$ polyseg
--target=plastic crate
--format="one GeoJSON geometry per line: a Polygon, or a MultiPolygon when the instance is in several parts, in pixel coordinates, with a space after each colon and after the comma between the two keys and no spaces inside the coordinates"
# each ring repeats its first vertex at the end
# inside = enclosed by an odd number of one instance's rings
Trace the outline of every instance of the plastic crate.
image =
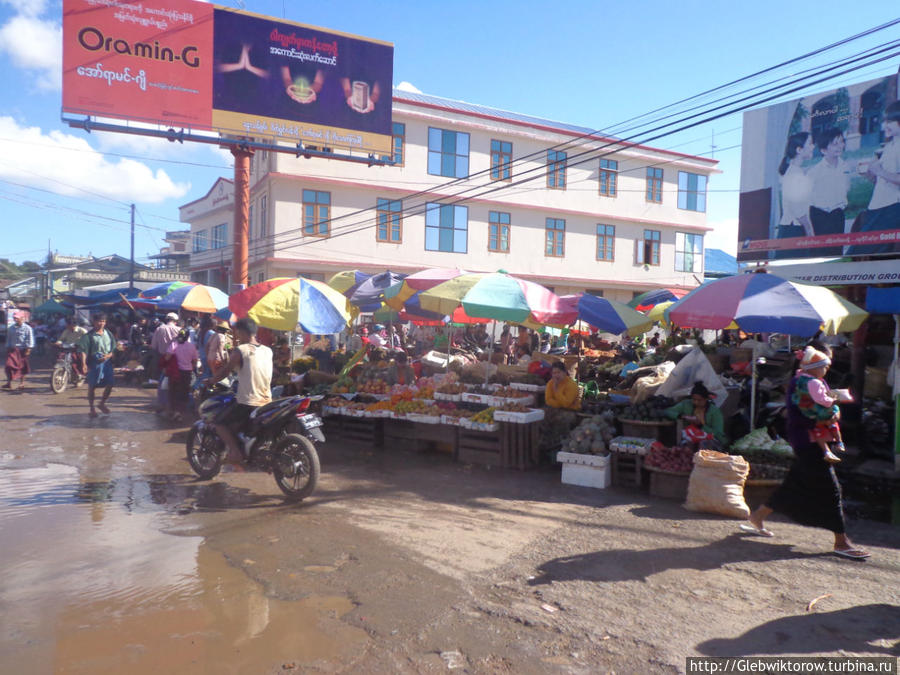
{"type": "Polygon", "coordinates": [[[506,422],[524,424],[539,421],[544,419],[545,413],[543,409],[533,409],[524,413],[498,410],[494,412],[494,420],[498,422],[506,422]]]}

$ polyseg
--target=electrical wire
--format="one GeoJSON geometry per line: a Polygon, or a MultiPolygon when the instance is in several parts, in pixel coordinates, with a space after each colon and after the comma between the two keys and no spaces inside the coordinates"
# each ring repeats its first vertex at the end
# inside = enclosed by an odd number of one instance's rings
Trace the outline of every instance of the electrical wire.
{"type": "MultiPolygon", "coordinates": [[[[706,117],[696,120],[699,115],[692,115],[681,120],[664,124],[649,132],[656,134],[638,141],[629,138],[607,144],[644,144],[660,138],[692,128],[776,99],[802,89],[895,57],[900,51],[890,51],[896,45],[887,46],[874,51],[866,49],[867,54],[836,64],[829,64],[813,73],[766,89],[754,95],[744,96],[727,104],[717,106],[705,112],[706,117]],[[833,74],[826,74],[854,62],[866,60],[864,64],[854,66],[833,74]],[[675,124],[683,124],[673,130],[664,131],[675,124]],[[870,60],[872,56],[879,56],[878,60],[870,60]],[[733,108],[735,103],[742,104],[733,108]],[[820,75],[826,75],[814,80],[820,75]]],[[[451,205],[474,199],[524,183],[544,175],[547,165],[540,165],[526,171],[522,175],[539,171],[541,175],[528,177],[462,197],[462,193],[450,196],[451,201],[441,201],[440,206],[451,205]]],[[[346,225],[330,234],[330,239],[347,234],[351,234],[378,226],[368,217],[364,225],[363,221],[346,225]]],[[[596,155],[597,150],[592,149],[575,155],[571,159],[591,155],[586,159],[575,162],[566,161],[566,167],[579,165],[616,152],[608,152],[603,155],[596,155]]],[[[288,240],[281,240],[276,243],[281,246],[297,241],[292,247],[317,243],[319,239],[308,239],[302,235],[288,240]]],[[[420,215],[430,208],[426,204],[423,211],[418,204],[404,211],[404,215],[420,215]]],[[[302,227],[271,235],[274,244],[274,237],[288,235],[304,229],[302,227]]],[[[470,192],[487,186],[471,187],[463,192],[470,192]]],[[[375,210],[370,208],[363,211],[375,210]]]]}

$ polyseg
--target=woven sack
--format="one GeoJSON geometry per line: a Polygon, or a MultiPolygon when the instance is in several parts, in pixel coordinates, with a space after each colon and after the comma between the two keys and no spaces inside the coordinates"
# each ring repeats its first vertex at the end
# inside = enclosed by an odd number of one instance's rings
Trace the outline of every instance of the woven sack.
{"type": "Polygon", "coordinates": [[[688,510],[712,513],[738,518],[745,519],[749,516],[750,511],[744,499],[743,492],[744,484],[749,473],[750,465],[744,457],[708,450],[701,450],[694,454],[694,466],[690,476],[685,506],[688,510]]]}

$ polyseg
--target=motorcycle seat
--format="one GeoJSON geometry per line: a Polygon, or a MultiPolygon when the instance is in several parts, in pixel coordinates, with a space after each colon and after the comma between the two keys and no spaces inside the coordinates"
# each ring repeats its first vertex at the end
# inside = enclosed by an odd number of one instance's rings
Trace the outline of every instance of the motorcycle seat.
{"type": "Polygon", "coordinates": [[[269,403],[258,407],[250,413],[250,418],[254,419],[270,411],[283,408],[287,402],[293,399],[295,397],[289,397],[285,398],[277,399],[269,403]]]}

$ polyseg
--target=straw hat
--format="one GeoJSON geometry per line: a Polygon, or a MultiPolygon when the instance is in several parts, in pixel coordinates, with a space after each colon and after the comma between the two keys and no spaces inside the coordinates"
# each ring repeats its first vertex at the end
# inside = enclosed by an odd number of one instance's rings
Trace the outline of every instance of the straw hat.
{"type": "Polygon", "coordinates": [[[220,320],[216,322],[215,327],[218,329],[222,329],[226,331],[230,329],[230,325],[227,321],[223,320],[220,320]]]}

